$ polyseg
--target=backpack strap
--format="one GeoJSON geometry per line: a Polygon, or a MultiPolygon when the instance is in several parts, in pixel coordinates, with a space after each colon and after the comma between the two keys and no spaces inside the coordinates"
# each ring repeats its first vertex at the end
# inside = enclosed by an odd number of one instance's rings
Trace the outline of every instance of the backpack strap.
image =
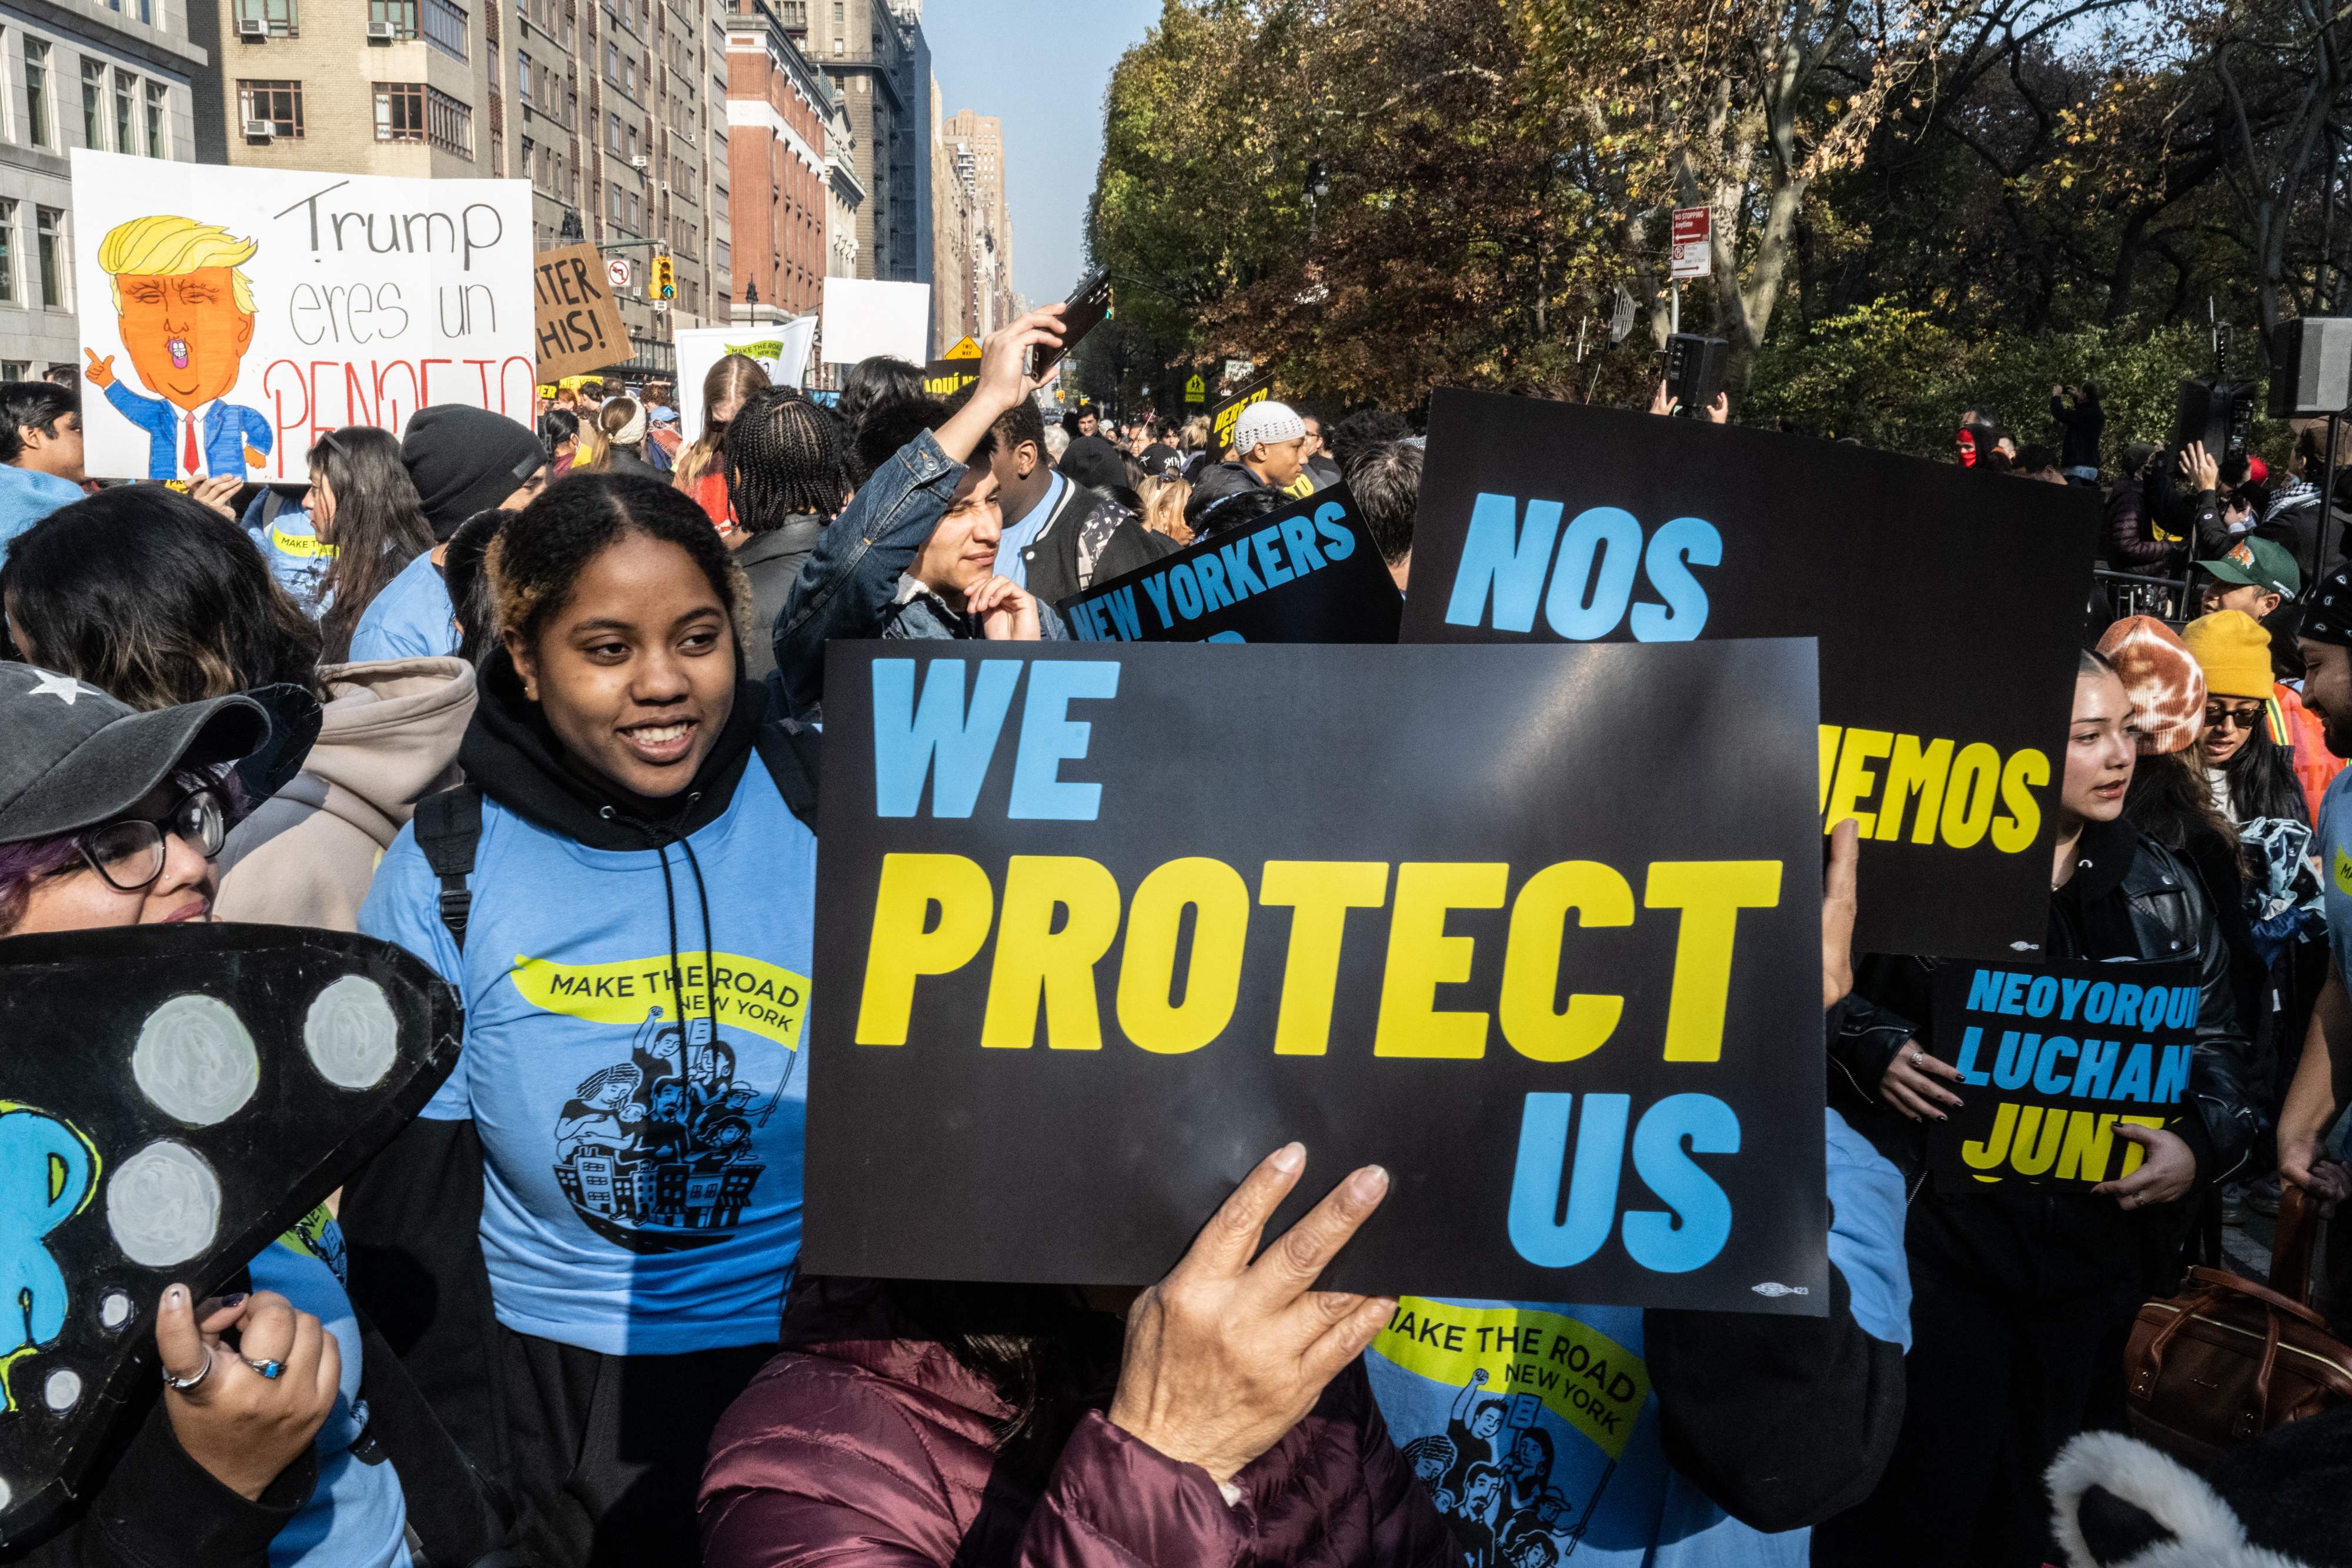
{"type": "Polygon", "coordinates": [[[756,733],[755,748],[789,810],[814,833],[817,831],[817,789],[820,735],[811,727],[788,720],[761,725],[756,733]]]}
{"type": "Polygon", "coordinates": [[[413,816],[416,841],[440,883],[439,914],[461,954],[464,948],[472,897],[467,880],[474,868],[482,827],[481,793],[473,784],[461,784],[423,799],[413,816]]]}

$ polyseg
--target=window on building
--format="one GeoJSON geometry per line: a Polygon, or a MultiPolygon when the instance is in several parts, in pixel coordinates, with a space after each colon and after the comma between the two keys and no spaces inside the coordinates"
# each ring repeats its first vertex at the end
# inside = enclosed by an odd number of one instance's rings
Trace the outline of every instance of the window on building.
{"type": "Polygon", "coordinates": [[[430,45],[454,58],[462,61],[468,57],[468,14],[450,0],[422,0],[423,36],[430,45]]]}
{"type": "Polygon", "coordinates": [[[133,153],[138,150],[135,123],[138,79],[130,73],[118,70],[114,76],[113,111],[116,150],[127,154],[133,153]]]}
{"type": "Polygon", "coordinates": [[[845,56],[845,39],[839,36],[835,36],[833,40],[833,54],[836,57],[845,56]]]}
{"type": "Polygon", "coordinates": [[[19,381],[29,379],[30,362],[0,359],[0,380],[19,381]]]}
{"type": "Polygon", "coordinates": [[[42,305],[57,308],[68,308],[66,277],[69,259],[65,226],[66,214],[62,209],[37,206],[37,254],[42,305]]]}
{"type": "Polygon", "coordinates": [[[427,141],[445,152],[470,159],[474,152],[470,107],[460,100],[428,86],[425,89],[427,141]]]}
{"type": "Polygon", "coordinates": [[[425,140],[425,86],[421,83],[378,83],[374,89],[375,139],[381,142],[421,142],[425,140]]]}
{"type": "Polygon", "coordinates": [[[268,122],[277,137],[299,139],[304,135],[302,85],[298,80],[240,80],[237,85],[242,125],[268,122]]]}
{"type": "Polygon", "coordinates": [[[26,129],[28,143],[36,147],[55,149],[56,138],[50,108],[49,67],[51,49],[49,43],[27,37],[24,42],[24,98],[26,112],[26,129]]]}
{"type": "Polygon", "coordinates": [[[145,85],[145,148],[148,157],[163,160],[169,155],[165,127],[167,106],[167,94],[163,84],[151,81],[145,85]]]}
{"type": "Polygon", "coordinates": [[[421,37],[419,0],[369,0],[369,23],[387,26],[394,38],[408,40],[421,37]]]}
{"type": "Polygon", "coordinates": [[[0,200],[0,304],[17,305],[22,303],[22,295],[18,284],[16,224],[17,203],[10,200],[0,200]]]}
{"type": "Polygon", "coordinates": [[[106,147],[103,132],[106,67],[101,61],[85,57],[82,63],[82,100],[86,146],[95,151],[106,147]]]}
{"type": "Polygon", "coordinates": [[[531,105],[533,99],[531,60],[527,53],[519,49],[516,55],[516,78],[518,96],[526,106],[531,105]]]}
{"type": "Polygon", "coordinates": [[[240,23],[250,20],[261,21],[268,37],[299,37],[298,0],[236,0],[236,19],[240,23]]]}

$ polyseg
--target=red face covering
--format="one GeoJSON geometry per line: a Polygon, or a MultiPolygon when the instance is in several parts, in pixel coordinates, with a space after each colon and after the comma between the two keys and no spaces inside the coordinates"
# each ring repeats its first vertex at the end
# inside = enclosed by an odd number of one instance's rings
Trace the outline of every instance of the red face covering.
{"type": "Polygon", "coordinates": [[[1956,439],[1958,452],[1958,460],[1961,465],[1972,467],[1977,464],[1979,455],[1975,436],[1971,430],[1964,427],[1958,432],[1956,439]]]}

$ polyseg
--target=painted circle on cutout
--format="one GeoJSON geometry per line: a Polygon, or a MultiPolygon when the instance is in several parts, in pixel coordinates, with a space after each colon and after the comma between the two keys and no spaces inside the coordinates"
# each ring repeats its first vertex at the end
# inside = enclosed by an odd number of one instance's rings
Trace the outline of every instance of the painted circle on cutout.
{"type": "Polygon", "coordinates": [[[176,1119],[195,1126],[212,1126],[244,1107],[258,1086],[258,1060],[252,1037],[233,1009],[217,998],[191,994],[173,998],[156,1008],[145,1020],[132,1055],[133,1078],[151,1103],[176,1119]]]}
{"type": "Polygon", "coordinates": [[[68,1368],[60,1368],[50,1373],[44,1384],[43,1396],[45,1403],[50,1410],[61,1413],[71,1409],[79,1402],[83,1390],[83,1382],[79,1373],[68,1368]]]}
{"type": "Polygon", "coordinates": [[[344,976],[327,987],[312,1002],[304,1019],[304,1044],[312,1065],[328,1082],[347,1090],[366,1090],[382,1082],[397,1059],[398,1022],[389,1001],[377,983],[359,976],[344,976]]]}
{"type": "Polygon", "coordinates": [[[120,1329],[128,1320],[131,1312],[130,1298],[121,1291],[110,1291],[102,1298],[100,1308],[100,1320],[102,1326],[110,1330],[120,1329]]]}
{"type": "Polygon", "coordinates": [[[196,1257],[212,1244],[217,1230],[221,1195],[216,1177],[200,1155],[178,1142],[158,1140],[135,1152],[119,1166],[107,1184],[107,1218],[115,1242],[131,1261],[147,1267],[169,1267],[196,1257]]]}

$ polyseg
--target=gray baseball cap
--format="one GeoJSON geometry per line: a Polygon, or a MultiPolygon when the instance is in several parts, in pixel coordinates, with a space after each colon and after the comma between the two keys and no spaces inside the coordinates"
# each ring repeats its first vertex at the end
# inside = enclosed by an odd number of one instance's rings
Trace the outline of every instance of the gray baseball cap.
{"type": "Polygon", "coordinates": [[[0,663],[0,842],[13,842],[69,832],[103,822],[131,808],[176,769],[238,762],[263,747],[272,729],[268,709],[247,695],[231,695],[147,712],[136,711],[96,687],[64,675],[19,663],[0,663]]]}

